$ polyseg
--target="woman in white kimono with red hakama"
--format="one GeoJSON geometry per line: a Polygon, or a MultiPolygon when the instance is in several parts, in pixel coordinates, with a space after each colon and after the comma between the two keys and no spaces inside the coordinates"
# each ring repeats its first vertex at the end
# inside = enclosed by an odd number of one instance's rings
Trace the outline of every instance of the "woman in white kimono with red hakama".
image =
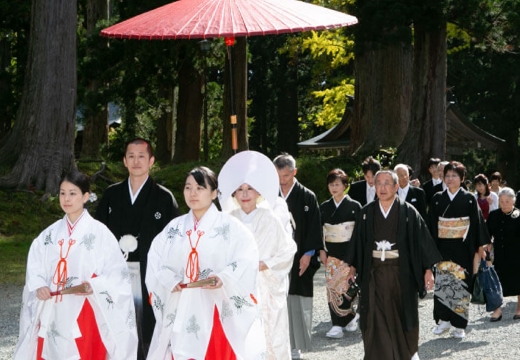
{"type": "Polygon", "coordinates": [[[216,176],[209,168],[197,167],[188,174],[184,189],[184,196],[190,212],[171,221],[154,240],[148,255],[146,282],[156,320],[156,325],[147,359],[160,360],[178,360],[195,359],[199,360],[264,359],[265,345],[257,285],[258,263],[258,250],[252,234],[235,218],[218,210],[212,201],[216,199],[218,184],[216,176]],[[214,284],[197,287],[196,282],[212,279],[216,280],[214,284]]]}
{"type": "MultiPolygon", "coordinates": [[[[243,151],[230,158],[223,167],[219,175],[219,188],[221,192],[219,199],[224,209],[228,211],[248,227],[252,232],[257,243],[260,256],[258,283],[260,295],[266,340],[266,360],[290,359],[289,322],[287,304],[288,282],[288,275],[292,267],[293,259],[297,249],[296,244],[279,219],[279,214],[275,214],[271,209],[277,206],[279,183],[278,173],[272,161],[263,154],[253,151],[243,151]]],[[[285,213],[290,216],[286,204],[282,199],[281,203],[285,206],[285,213]]]]}
{"type": "Polygon", "coordinates": [[[19,340],[14,356],[16,360],[49,359],[55,360],[96,359],[124,360],[137,358],[137,336],[135,324],[135,315],[128,268],[115,238],[105,225],[92,218],[83,205],[89,199],[89,180],[84,174],[75,171],[66,175],[60,183],[60,204],[66,215],[43,231],[33,242],[28,255],[26,280],[21,311],[19,340]],[[83,284],[83,293],[55,295],[51,292],[63,291],[83,284]]]}

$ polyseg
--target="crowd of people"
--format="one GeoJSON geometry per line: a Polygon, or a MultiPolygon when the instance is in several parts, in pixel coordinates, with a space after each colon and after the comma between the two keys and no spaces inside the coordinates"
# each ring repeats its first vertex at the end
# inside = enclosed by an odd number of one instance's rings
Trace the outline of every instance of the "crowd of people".
{"type": "MultiPolygon", "coordinates": [[[[433,289],[433,334],[441,335],[450,331],[455,338],[464,338],[477,265],[482,259],[495,266],[504,296],[518,296],[514,320],[520,320],[520,269],[515,255],[520,252],[520,194],[503,185],[500,173],[479,174],[468,183],[466,168],[459,162],[430,159],[428,169],[432,178],[422,184],[412,178],[413,170],[406,164],[396,164],[393,169],[383,169],[376,159],[369,157],[361,164],[364,180],[351,183],[342,168],[331,169],[325,180],[331,197],[319,205],[316,195],[297,180],[296,160],[289,154],[281,154],[272,161],[256,151],[242,151],[229,159],[218,174],[201,165],[187,173],[183,193],[189,212],[182,216],[172,192],[153,181],[149,174],[154,161],[151,143],[140,138],[127,142],[123,159],[129,178],[106,189],[93,218],[84,207],[90,196],[89,177],[75,170],[62,177],[58,199],[65,216],[44,230],[33,242],[29,251],[20,322],[20,335],[14,359],[143,359],[164,360],[301,359],[311,348],[313,283],[316,272],[323,263],[331,326],[325,337],[342,338],[345,332],[361,330],[366,360],[419,359],[419,300],[433,289]]],[[[489,321],[496,322],[503,318],[500,305],[492,310],[489,321]]]]}

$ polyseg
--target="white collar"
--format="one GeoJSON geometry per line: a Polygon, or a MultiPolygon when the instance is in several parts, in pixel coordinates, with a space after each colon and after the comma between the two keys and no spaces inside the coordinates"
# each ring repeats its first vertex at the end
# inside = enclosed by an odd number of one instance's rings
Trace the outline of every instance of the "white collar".
{"type": "Polygon", "coordinates": [[[334,198],[333,196],[332,198],[334,203],[337,209],[339,207],[345,198],[345,196],[339,201],[341,202],[336,202],[334,198]]]}
{"type": "Polygon", "coordinates": [[[392,208],[394,203],[395,203],[395,197],[394,200],[391,205],[385,213],[385,211],[382,206],[380,202],[378,202],[379,204],[380,209],[384,217],[387,218],[388,215],[392,208]]]}
{"type": "Polygon", "coordinates": [[[409,190],[410,186],[408,183],[404,188],[399,187],[398,192],[399,198],[404,201],[406,200],[407,194],[409,190]]]}
{"type": "Polygon", "coordinates": [[[294,187],[297,182],[296,178],[295,178],[293,183],[286,196],[285,197],[281,188],[280,189],[280,193],[281,197],[285,200],[287,200],[287,199],[290,195],[294,187]]]}
{"type": "Polygon", "coordinates": [[[453,200],[460,191],[461,189],[459,186],[459,189],[453,194],[448,190],[450,189],[446,189],[446,191],[451,201],[453,201],[453,200]]]}
{"type": "Polygon", "coordinates": [[[249,213],[248,214],[246,213],[241,209],[239,209],[240,218],[243,223],[247,224],[252,223],[252,222],[258,211],[258,208],[256,208],[249,213]]]}
{"type": "Polygon", "coordinates": [[[130,182],[130,178],[128,178],[128,184],[129,192],[131,200],[131,203],[134,204],[140,192],[144,185],[147,181],[148,179],[148,175],[147,177],[136,192],[134,195],[132,192],[131,184],[130,182]]]}

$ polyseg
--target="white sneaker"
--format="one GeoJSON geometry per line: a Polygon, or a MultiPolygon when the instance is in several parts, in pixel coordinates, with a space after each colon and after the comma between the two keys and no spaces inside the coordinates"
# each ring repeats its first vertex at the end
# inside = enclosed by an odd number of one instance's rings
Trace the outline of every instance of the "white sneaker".
{"type": "Polygon", "coordinates": [[[420,360],[417,352],[416,352],[411,359],[412,360],[420,360]]]}
{"type": "Polygon", "coordinates": [[[455,329],[452,334],[455,338],[463,339],[466,336],[465,331],[464,329],[456,328],[455,329]]]}
{"type": "Polygon", "coordinates": [[[343,336],[343,331],[342,327],[338,326],[334,326],[326,333],[326,337],[331,338],[336,338],[334,339],[342,338],[343,336]]]}
{"type": "Polygon", "coordinates": [[[347,326],[345,326],[345,330],[349,332],[354,332],[357,330],[358,326],[359,314],[356,314],[354,318],[351,320],[347,326]]]}
{"type": "Polygon", "coordinates": [[[446,332],[451,328],[451,323],[448,321],[444,321],[440,320],[438,325],[437,326],[433,328],[433,333],[436,335],[441,335],[446,332]]]}
{"type": "Polygon", "coordinates": [[[291,358],[295,360],[301,359],[301,350],[297,349],[292,349],[291,354],[291,358]]]}

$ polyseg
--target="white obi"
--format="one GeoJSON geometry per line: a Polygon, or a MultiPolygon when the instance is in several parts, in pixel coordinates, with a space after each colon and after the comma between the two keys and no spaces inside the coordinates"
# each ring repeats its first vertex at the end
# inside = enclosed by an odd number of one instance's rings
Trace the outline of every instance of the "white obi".
{"type": "Polygon", "coordinates": [[[339,224],[333,225],[326,223],[323,226],[323,238],[324,242],[335,243],[341,243],[350,241],[353,233],[355,222],[353,221],[344,222],[339,224]]]}

